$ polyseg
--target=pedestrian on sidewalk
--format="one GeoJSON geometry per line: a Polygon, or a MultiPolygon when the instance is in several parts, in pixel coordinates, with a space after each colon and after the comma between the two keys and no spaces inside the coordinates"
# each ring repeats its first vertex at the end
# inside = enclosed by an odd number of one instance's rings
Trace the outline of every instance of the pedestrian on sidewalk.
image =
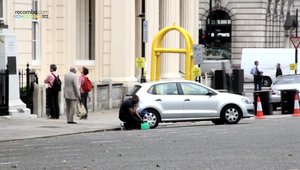
{"type": "Polygon", "coordinates": [[[254,64],[254,66],[251,70],[251,74],[253,75],[254,79],[254,91],[261,90],[262,82],[262,76],[263,72],[259,66],[259,61],[255,61],[254,64]]]}
{"type": "Polygon", "coordinates": [[[59,92],[55,90],[54,91],[53,85],[56,77],[58,77],[58,74],[56,73],[57,67],[55,64],[51,64],[50,67],[50,72],[45,79],[44,82],[46,85],[46,94],[49,106],[50,111],[50,115],[47,116],[49,116],[48,119],[59,119],[60,113],[59,105],[58,100],[58,96],[59,92]]]}
{"type": "MultiPolygon", "coordinates": [[[[139,98],[137,95],[133,95],[132,97],[126,100],[121,104],[119,112],[119,118],[123,123],[124,121],[124,127],[126,130],[135,129],[140,129],[140,126],[143,121],[138,111],[137,112],[137,107],[139,102],[139,98]]],[[[122,126],[121,127],[122,129],[122,126]]]]}
{"type": "Polygon", "coordinates": [[[80,87],[81,102],[82,102],[86,110],[87,114],[79,119],[87,119],[88,113],[87,101],[89,97],[89,92],[91,91],[92,85],[92,84],[89,79],[87,75],[89,74],[89,72],[88,68],[84,67],[82,69],[81,76],[79,77],[80,87]]]}
{"type": "Polygon", "coordinates": [[[64,92],[64,96],[66,103],[66,109],[67,123],[70,124],[76,124],[76,122],[74,122],[74,115],[76,110],[76,106],[77,102],[79,102],[81,98],[80,99],[80,94],[78,82],[78,78],[76,74],[76,68],[72,66],[67,74],[65,74],[64,82],[65,82],[64,92]]]}
{"type": "Polygon", "coordinates": [[[281,76],[282,75],[282,71],[280,63],[277,63],[276,68],[276,77],[281,76]]]}

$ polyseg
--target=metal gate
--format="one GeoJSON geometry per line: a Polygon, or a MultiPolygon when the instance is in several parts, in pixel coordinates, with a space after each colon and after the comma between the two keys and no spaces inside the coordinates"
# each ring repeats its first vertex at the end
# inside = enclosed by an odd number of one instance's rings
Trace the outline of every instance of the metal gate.
{"type": "Polygon", "coordinates": [[[33,99],[34,83],[38,84],[38,79],[37,75],[33,69],[32,70],[29,68],[29,64],[27,64],[27,67],[24,72],[24,70],[19,70],[19,74],[20,92],[20,99],[25,103],[27,108],[31,109],[31,115],[33,112],[33,99]]]}
{"type": "Polygon", "coordinates": [[[8,69],[4,70],[0,70],[0,116],[10,115],[9,114],[8,110],[9,108],[9,78],[8,69]]]}

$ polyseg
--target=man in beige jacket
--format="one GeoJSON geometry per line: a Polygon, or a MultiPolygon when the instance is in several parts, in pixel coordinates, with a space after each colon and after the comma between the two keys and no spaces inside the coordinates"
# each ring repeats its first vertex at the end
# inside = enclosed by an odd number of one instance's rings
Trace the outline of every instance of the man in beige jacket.
{"type": "Polygon", "coordinates": [[[65,75],[64,82],[65,83],[64,90],[64,96],[66,103],[66,109],[67,123],[70,124],[76,124],[76,122],[74,122],[74,114],[76,110],[76,105],[77,103],[80,99],[80,93],[78,83],[78,78],[76,74],[76,69],[75,67],[71,67],[69,72],[65,75]]]}

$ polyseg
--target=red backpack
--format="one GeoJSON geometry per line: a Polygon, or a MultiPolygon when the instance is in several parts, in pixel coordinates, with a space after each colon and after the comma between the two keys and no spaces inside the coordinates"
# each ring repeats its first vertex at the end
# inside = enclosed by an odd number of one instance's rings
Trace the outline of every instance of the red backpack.
{"type": "Polygon", "coordinates": [[[93,85],[92,84],[88,77],[84,76],[83,75],[84,79],[84,82],[82,86],[82,90],[86,93],[90,92],[92,88],[93,85]]]}

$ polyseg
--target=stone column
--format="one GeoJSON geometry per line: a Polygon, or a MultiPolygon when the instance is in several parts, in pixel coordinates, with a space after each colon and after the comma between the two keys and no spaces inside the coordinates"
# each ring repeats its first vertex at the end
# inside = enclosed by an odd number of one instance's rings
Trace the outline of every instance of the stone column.
{"type": "MultiPolygon", "coordinates": [[[[180,3],[180,26],[184,28],[190,33],[193,40],[194,40],[194,44],[197,44],[198,42],[198,27],[199,19],[198,21],[199,9],[199,2],[197,1],[191,1],[181,0],[180,3]]],[[[184,73],[185,67],[185,57],[184,55],[180,55],[180,71],[183,71],[184,73]]],[[[184,39],[181,35],[180,38],[180,46],[181,48],[185,48],[186,47],[185,44],[186,44],[184,39]]]]}
{"type": "Polygon", "coordinates": [[[145,9],[146,15],[146,19],[148,22],[148,41],[146,44],[145,55],[146,53],[146,63],[145,67],[146,75],[146,79],[148,80],[150,79],[151,65],[151,61],[152,43],[154,38],[157,34],[159,31],[159,0],[146,0],[146,7],[145,5],[146,11],[145,9]]]}
{"type": "Polygon", "coordinates": [[[111,77],[113,81],[120,81],[127,82],[132,81],[136,82],[138,80],[135,76],[135,60],[136,56],[135,49],[135,35],[136,37],[135,22],[136,17],[135,8],[135,1],[129,1],[111,0],[112,5],[111,6],[111,32],[107,34],[104,33],[104,41],[111,42],[110,45],[111,55],[105,60],[110,60],[111,65],[109,69],[110,73],[110,77],[111,77]]]}
{"type": "MultiPolygon", "coordinates": [[[[180,23],[180,0],[162,0],[164,1],[160,1],[160,29],[174,24],[179,25],[180,23]]],[[[174,54],[166,53],[161,55],[161,79],[180,78],[179,69],[179,54],[174,54]]],[[[179,48],[180,43],[179,38],[179,33],[176,31],[172,31],[167,33],[164,39],[162,44],[163,48],[179,48]]]]}

